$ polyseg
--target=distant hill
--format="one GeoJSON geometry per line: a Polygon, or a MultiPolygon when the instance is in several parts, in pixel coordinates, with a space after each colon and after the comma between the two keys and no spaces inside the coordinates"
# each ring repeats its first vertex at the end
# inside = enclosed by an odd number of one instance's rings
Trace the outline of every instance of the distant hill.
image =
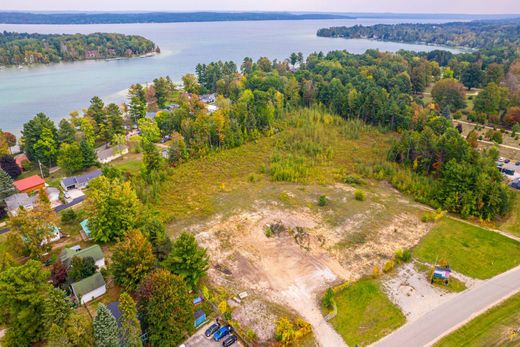
{"type": "Polygon", "coordinates": [[[200,22],[223,21],[253,21],[276,20],[300,20],[341,19],[349,19],[354,18],[344,15],[316,13],[303,13],[299,14],[284,12],[189,12],[183,13],[175,12],[123,13],[105,12],[107,13],[46,13],[24,12],[0,12],[0,23],[7,24],[106,24],[129,23],[158,23],[181,22],[200,22]]]}

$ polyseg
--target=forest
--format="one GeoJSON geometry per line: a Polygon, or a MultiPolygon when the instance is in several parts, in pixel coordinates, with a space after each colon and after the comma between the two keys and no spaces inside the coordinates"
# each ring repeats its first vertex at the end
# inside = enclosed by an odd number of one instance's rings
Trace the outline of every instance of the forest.
{"type": "Polygon", "coordinates": [[[151,41],[140,36],[111,33],[76,34],[72,35],[58,34],[36,34],[7,32],[0,32],[0,65],[11,65],[42,64],[94,59],[106,59],[122,57],[131,57],[159,51],[158,47],[151,41]]]}
{"type": "Polygon", "coordinates": [[[503,19],[501,20],[486,20],[466,22],[454,22],[442,24],[380,24],[372,26],[357,25],[350,27],[335,27],[318,29],[317,35],[321,37],[339,37],[347,39],[368,39],[412,43],[423,43],[477,49],[488,55],[496,55],[502,59],[517,55],[517,49],[520,43],[520,19],[503,19]]]}
{"type": "MultiPolygon", "coordinates": [[[[24,126],[23,137],[24,150],[29,157],[51,166],[55,163],[66,163],[69,157],[82,157],[71,153],[89,153],[89,148],[105,143],[119,143],[124,130],[136,126],[141,130],[143,158],[143,177],[132,180],[144,202],[156,199],[164,175],[162,158],[153,144],[164,138],[168,138],[169,149],[166,161],[175,166],[184,161],[205,156],[214,151],[236,147],[264,136],[275,134],[288,126],[285,116],[288,111],[304,108],[322,107],[346,119],[359,120],[385,131],[396,131],[403,135],[388,154],[389,160],[404,164],[411,176],[401,177],[402,172],[374,163],[375,167],[362,169],[363,174],[387,178],[395,186],[415,196],[418,201],[468,216],[493,219],[508,212],[512,198],[494,165],[497,155],[496,151],[478,152],[471,138],[465,139],[449,120],[465,111],[464,93],[467,88],[481,87],[485,90],[475,99],[476,109],[467,118],[480,117],[512,127],[520,121],[515,115],[520,104],[518,74],[518,64],[475,63],[471,54],[445,56],[446,52],[438,51],[426,57],[409,52],[389,53],[370,50],[359,56],[342,51],[310,54],[305,60],[302,54],[293,54],[285,61],[272,61],[265,56],[256,61],[246,57],[239,67],[233,62],[217,62],[197,65],[196,73],[183,76],[183,89],[179,91],[169,78],[159,78],[147,86],[137,84],[130,87],[128,101],[121,110],[116,104],[104,105],[101,99],[94,97],[84,115],[60,122],[58,129],[48,118],[41,114],[24,126]],[[216,111],[210,113],[199,95],[216,92],[216,111]],[[434,104],[425,104],[421,93],[433,83],[434,104]],[[503,99],[500,103],[490,102],[497,94],[503,99]],[[503,80],[508,80],[508,87],[497,87],[503,80]],[[156,117],[146,117],[151,110],[156,117]],[[466,176],[462,179],[457,173],[463,172],[466,176]]],[[[292,175],[298,176],[298,158],[275,158],[273,165],[284,169],[284,177],[291,180],[292,175]]],[[[302,143],[303,149],[322,155],[321,150],[302,143]]],[[[81,169],[84,165],[77,163],[75,167],[81,169]]]]}

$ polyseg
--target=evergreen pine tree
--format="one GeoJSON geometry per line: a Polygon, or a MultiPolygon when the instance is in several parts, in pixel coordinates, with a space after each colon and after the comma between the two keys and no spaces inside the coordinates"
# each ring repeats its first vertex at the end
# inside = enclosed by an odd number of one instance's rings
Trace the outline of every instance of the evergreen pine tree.
{"type": "Polygon", "coordinates": [[[92,145],[89,144],[86,140],[82,140],[80,144],[80,147],[83,159],[83,167],[86,168],[93,166],[97,163],[97,156],[95,151],[92,145]]]}
{"type": "Polygon", "coordinates": [[[140,322],[137,317],[137,313],[136,304],[130,295],[126,293],[121,293],[119,300],[119,307],[121,314],[121,325],[120,332],[123,344],[127,347],[142,347],[142,341],[140,337],[141,333],[141,329],[140,322]]]}
{"type": "Polygon", "coordinates": [[[104,304],[100,303],[97,307],[96,316],[93,322],[95,345],[97,347],[119,347],[120,343],[118,333],[118,325],[116,319],[104,304]]]}
{"type": "Polygon", "coordinates": [[[0,200],[3,200],[16,192],[16,191],[13,185],[13,181],[11,178],[4,170],[0,169],[0,200]]]}

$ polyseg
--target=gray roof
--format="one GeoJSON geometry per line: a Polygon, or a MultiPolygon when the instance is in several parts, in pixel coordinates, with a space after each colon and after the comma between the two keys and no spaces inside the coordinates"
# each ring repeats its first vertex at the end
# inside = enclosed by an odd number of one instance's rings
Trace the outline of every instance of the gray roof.
{"type": "Polygon", "coordinates": [[[99,160],[104,160],[113,156],[114,156],[114,149],[116,149],[121,152],[128,148],[124,145],[119,145],[117,146],[107,148],[103,147],[99,148],[96,150],[97,156],[99,160]]]}
{"type": "Polygon", "coordinates": [[[77,176],[68,177],[62,180],[62,184],[66,187],[84,184],[88,183],[89,181],[102,175],[102,172],[99,170],[95,170],[97,171],[90,172],[83,175],[77,176]]]}
{"type": "Polygon", "coordinates": [[[5,201],[7,207],[9,211],[12,211],[17,209],[21,206],[25,207],[34,205],[38,197],[39,196],[33,195],[35,196],[30,196],[26,193],[17,193],[6,198],[5,201]]]}

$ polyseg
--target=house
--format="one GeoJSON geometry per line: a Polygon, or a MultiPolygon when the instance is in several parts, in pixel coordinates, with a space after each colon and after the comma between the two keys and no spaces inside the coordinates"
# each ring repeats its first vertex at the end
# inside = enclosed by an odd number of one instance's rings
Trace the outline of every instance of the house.
{"type": "Polygon", "coordinates": [[[49,239],[46,239],[42,240],[41,244],[42,246],[48,243],[49,242],[55,242],[60,240],[62,236],[61,230],[57,227],[56,226],[52,226],[51,233],[51,235],[49,239]]]}
{"type": "Polygon", "coordinates": [[[106,293],[106,284],[103,277],[101,273],[97,272],[92,275],[75,283],[71,284],[71,288],[74,295],[82,305],[83,304],[87,303],[97,298],[106,293]]]}
{"type": "Polygon", "coordinates": [[[81,229],[82,227],[81,234],[82,237],[85,241],[90,239],[91,232],[88,226],[88,219],[86,219],[80,222],[81,229]]]}
{"type": "Polygon", "coordinates": [[[205,94],[200,96],[200,101],[201,101],[207,104],[212,103],[214,103],[216,100],[216,94],[214,93],[212,94],[205,94]]]}
{"type": "Polygon", "coordinates": [[[92,179],[99,177],[103,174],[100,170],[96,170],[85,174],[84,175],[68,177],[62,180],[60,183],[63,189],[67,191],[70,189],[81,189],[85,188],[92,179]]]}
{"type": "Polygon", "coordinates": [[[93,258],[98,269],[105,267],[105,260],[103,252],[99,245],[94,245],[83,249],[77,250],[69,248],[65,248],[60,255],[60,259],[65,266],[69,267],[74,257],[78,257],[83,258],[91,257],[93,258]]]}
{"type": "Polygon", "coordinates": [[[36,175],[19,180],[15,181],[14,184],[15,187],[19,192],[23,192],[27,193],[35,191],[37,191],[44,188],[45,186],[45,182],[40,176],[36,175]]]}
{"type": "Polygon", "coordinates": [[[23,163],[26,162],[30,162],[25,154],[21,154],[15,157],[16,166],[17,165],[20,169],[24,170],[23,163]]]}
{"type": "Polygon", "coordinates": [[[128,147],[125,145],[118,145],[116,146],[107,148],[103,146],[103,147],[97,149],[96,151],[99,163],[105,164],[110,162],[128,153],[128,147]]]}
{"type": "Polygon", "coordinates": [[[8,213],[12,216],[16,216],[18,213],[18,209],[21,207],[27,210],[31,210],[38,199],[38,195],[30,196],[26,193],[17,193],[6,198],[5,201],[7,208],[8,213]]]}
{"type": "Polygon", "coordinates": [[[147,118],[153,119],[155,118],[157,113],[155,112],[147,112],[146,115],[147,118]]]}

